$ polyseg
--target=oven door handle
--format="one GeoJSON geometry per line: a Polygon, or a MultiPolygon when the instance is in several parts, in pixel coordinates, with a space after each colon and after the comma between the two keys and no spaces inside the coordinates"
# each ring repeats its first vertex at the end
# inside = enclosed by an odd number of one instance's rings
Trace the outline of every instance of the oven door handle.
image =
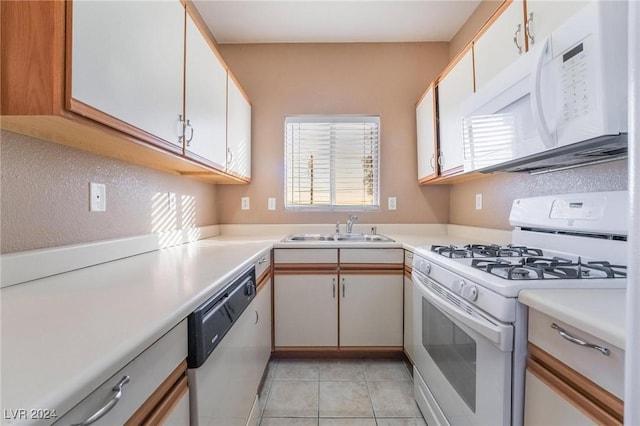
{"type": "Polygon", "coordinates": [[[431,303],[454,323],[461,323],[483,336],[502,351],[511,351],[513,348],[513,329],[511,325],[502,325],[493,323],[484,318],[480,319],[476,318],[464,311],[456,308],[444,300],[424,285],[420,283],[417,287],[425,297],[431,303]]]}

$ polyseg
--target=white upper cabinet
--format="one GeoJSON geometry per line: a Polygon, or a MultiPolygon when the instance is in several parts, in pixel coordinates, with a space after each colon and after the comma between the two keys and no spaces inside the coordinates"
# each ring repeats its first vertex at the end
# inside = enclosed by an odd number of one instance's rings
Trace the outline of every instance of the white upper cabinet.
{"type": "Polygon", "coordinates": [[[428,180],[437,176],[436,160],[436,127],[435,104],[434,87],[432,84],[427,90],[418,104],[416,108],[417,148],[418,170],[418,180],[421,182],[428,180]]]}
{"type": "Polygon", "coordinates": [[[580,9],[586,5],[590,1],[568,0],[556,1],[540,0],[527,0],[526,5],[527,10],[526,25],[529,48],[530,49],[534,46],[536,42],[542,42],[550,33],[571,16],[580,9]]]}
{"type": "Polygon", "coordinates": [[[231,75],[228,75],[227,125],[227,172],[249,179],[251,176],[251,104],[242,90],[231,75]]]}
{"type": "Polygon", "coordinates": [[[151,135],[147,139],[160,144],[166,142],[175,149],[182,146],[178,122],[183,109],[184,26],[185,12],[184,6],[178,1],[157,2],[121,1],[73,1],[71,98],[91,108],[70,109],[111,126],[129,131],[127,124],[151,135]]]}
{"type": "Polygon", "coordinates": [[[226,118],[227,102],[226,98],[227,74],[226,68],[221,62],[190,16],[187,14],[186,26],[185,103],[186,133],[185,152],[197,156],[218,168],[224,170],[226,159],[226,118]]]}
{"type": "Polygon", "coordinates": [[[475,80],[478,91],[498,73],[517,59],[520,55],[525,53],[525,24],[523,20],[524,12],[523,0],[513,0],[484,33],[474,43],[475,80]]]}
{"type": "Polygon", "coordinates": [[[462,172],[464,159],[462,115],[461,110],[461,103],[474,92],[473,62],[471,49],[469,49],[441,80],[438,85],[439,127],[439,164],[442,176],[462,172]]]}

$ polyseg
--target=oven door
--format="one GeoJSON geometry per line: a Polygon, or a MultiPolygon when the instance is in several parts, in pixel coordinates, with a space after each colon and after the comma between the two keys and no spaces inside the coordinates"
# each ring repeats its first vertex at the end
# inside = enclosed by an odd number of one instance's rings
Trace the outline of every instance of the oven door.
{"type": "Polygon", "coordinates": [[[491,318],[439,284],[414,270],[413,275],[414,297],[414,340],[415,364],[418,375],[416,379],[416,399],[428,424],[477,425],[508,425],[511,419],[513,328],[512,324],[505,324],[491,318]]]}

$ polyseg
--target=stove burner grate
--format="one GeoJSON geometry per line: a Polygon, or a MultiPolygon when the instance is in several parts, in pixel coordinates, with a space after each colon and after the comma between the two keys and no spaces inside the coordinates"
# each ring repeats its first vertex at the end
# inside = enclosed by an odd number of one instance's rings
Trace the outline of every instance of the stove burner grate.
{"type": "Polygon", "coordinates": [[[626,266],[613,265],[605,261],[598,261],[583,263],[580,257],[576,262],[560,257],[547,258],[543,257],[526,257],[510,260],[501,258],[493,259],[473,259],[471,266],[475,268],[509,280],[552,279],[578,279],[601,278],[626,278],[626,266]]]}

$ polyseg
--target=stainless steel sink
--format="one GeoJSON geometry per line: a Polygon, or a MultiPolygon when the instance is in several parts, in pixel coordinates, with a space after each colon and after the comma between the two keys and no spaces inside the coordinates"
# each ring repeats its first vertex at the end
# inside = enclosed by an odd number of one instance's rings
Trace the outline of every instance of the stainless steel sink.
{"type": "Polygon", "coordinates": [[[284,242],[301,242],[305,241],[316,242],[322,241],[333,242],[394,242],[394,240],[384,235],[378,234],[347,233],[327,234],[314,234],[302,233],[300,234],[293,234],[289,235],[282,240],[284,242]]]}

